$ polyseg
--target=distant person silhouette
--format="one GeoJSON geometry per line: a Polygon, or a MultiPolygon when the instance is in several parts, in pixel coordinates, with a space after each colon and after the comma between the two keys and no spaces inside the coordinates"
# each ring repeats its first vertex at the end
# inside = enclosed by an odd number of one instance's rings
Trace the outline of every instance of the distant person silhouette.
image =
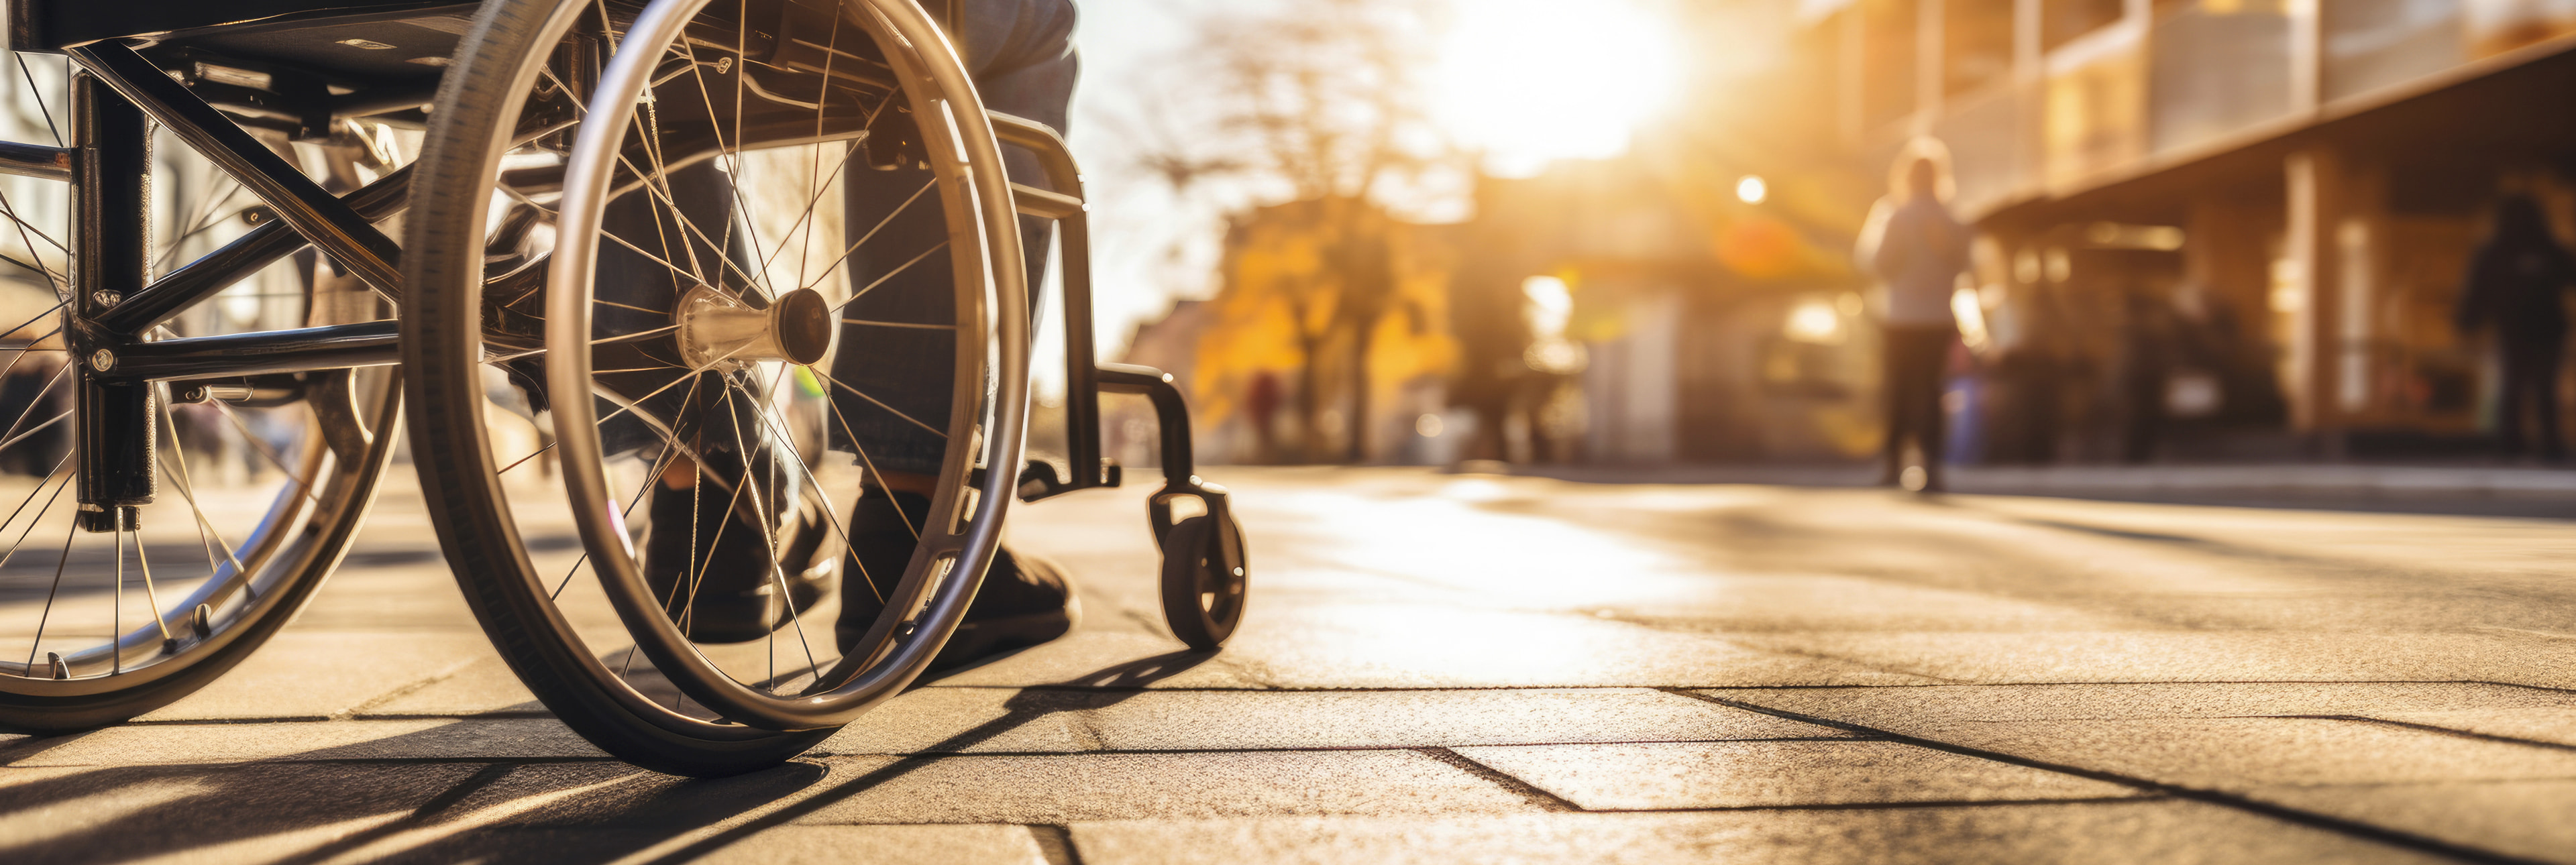
{"type": "Polygon", "coordinates": [[[2502,372],[2502,396],[2497,420],[2501,447],[2507,456],[2536,455],[2553,461],[2565,458],[2565,447],[2559,431],[2558,375],[2568,325],[2561,297],[2576,280],[2576,258],[2557,243],[2538,204],[2527,195],[2513,194],[2499,201],[2491,234],[2472,259],[2457,313],[2457,324],[2464,335],[2492,326],[2502,372]],[[2526,437],[2526,421],[2537,427],[2537,441],[2526,437]]]}
{"type": "Polygon", "coordinates": [[[1944,153],[1935,142],[1911,146],[1893,167],[1890,195],[1873,205],[1854,252],[1859,266],[1882,281],[1885,292],[1880,308],[1888,424],[1881,483],[1937,492],[1942,486],[1941,456],[1945,439],[1940,386],[1948,349],[1959,333],[1950,305],[1958,276],[1968,268],[1971,231],[1948,211],[1944,202],[1950,182],[1944,153]],[[1923,460],[1919,478],[1907,474],[1903,446],[1911,439],[1923,460]]]}

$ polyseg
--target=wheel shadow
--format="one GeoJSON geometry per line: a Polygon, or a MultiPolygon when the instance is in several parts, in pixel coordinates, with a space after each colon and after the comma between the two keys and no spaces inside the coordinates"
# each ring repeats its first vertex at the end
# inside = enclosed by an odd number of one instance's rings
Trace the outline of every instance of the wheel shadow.
{"type": "MultiPolygon", "coordinates": [[[[488,759],[472,756],[474,738],[455,725],[247,763],[96,767],[0,768],[0,862],[112,862],[188,851],[283,863],[317,863],[358,856],[387,861],[498,861],[603,862],[626,858],[718,826],[723,830],[653,860],[680,861],[697,858],[842,801],[1052,715],[1115,705],[1216,656],[1210,652],[1178,651],[1128,661],[1056,683],[1024,689],[1003,704],[1004,714],[859,776],[836,779],[825,765],[803,761],[727,779],[688,779],[662,775],[603,758],[488,759]],[[405,753],[456,754],[422,759],[370,756],[405,753]],[[273,845],[277,855],[241,854],[273,845]]],[[[23,740],[0,747],[0,759],[22,759],[79,742],[84,734],[23,740]]]]}

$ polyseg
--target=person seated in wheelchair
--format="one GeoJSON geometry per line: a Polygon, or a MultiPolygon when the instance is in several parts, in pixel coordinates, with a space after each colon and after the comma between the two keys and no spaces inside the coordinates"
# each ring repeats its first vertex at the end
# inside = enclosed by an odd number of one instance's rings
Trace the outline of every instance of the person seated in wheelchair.
{"type": "MultiPolygon", "coordinates": [[[[649,526],[638,550],[645,576],[693,641],[723,643],[763,639],[837,589],[841,599],[837,639],[846,652],[867,632],[908,567],[948,446],[934,426],[952,414],[951,365],[957,352],[950,266],[936,252],[949,237],[927,166],[883,135],[853,154],[842,201],[855,293],[840,310],[838,351],[828,365],[832,387],[803,376],[788,386],[828,392],[828,448],[863,458],[870,483],[849,514],[821,514],[817,497],[799,495],[796,456],[817,444],[781,440],[784,430],[723,404],[737,390],[759,393],[766,383],[712,380],[740,372],[695,372],[704,381],[673,385],[669,368],[639,372],[623,391],[655,394],[653,415],[732,430],[674,429],[667,435],[700,443],[701,464],[684,457],[668,461],[641,515],[649,526]],[[727,496],[720,490],[744,482],[756,496],[727,496]]],[[[613,330],[647,330],[696,290],[662,261],[732,259],[729,275],[753,269],[743,245],[689,231],[689,226],[733,225],[738,191],[724,167],[712,160],[668,172],[670,209],[642,194],[612,202],[603,227],[621,239],[662,238],[658,249],[603,246],[598,258],[599,322],[613,330]]],[[[1072,0],[950,0],[955,39],[987,108],[1063,129],[1079,63],[1071,43],[1076,14],[1072,0]]],[[[1070,582],[1060,566],[1004,548],[998,552],[964,620],[929,670],[935,674],[1054,639],[1070,630],[1079,613],[1070,582]]],[[[665,436],[630,414],[603,427],[603,449],[649,455],[665,436]]],[[[1022,216],[1031,293],[1041,283],[1049,235],[1044,220],[1022,216]]],[[[592,365],[601,370],[657,367],[634,345],[599,347],[592,365]]],[[[1043,174],[1028,153],[1007,152],[1012,179],[1041,186],[1043,174]]]]}

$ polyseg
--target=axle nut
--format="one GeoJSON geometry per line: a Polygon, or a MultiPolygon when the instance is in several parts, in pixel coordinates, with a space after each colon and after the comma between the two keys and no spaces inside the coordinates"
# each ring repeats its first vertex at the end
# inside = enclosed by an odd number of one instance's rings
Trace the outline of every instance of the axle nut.
{"type": "Polygon", "coordinates": [[[118,361],[112,350],[104,349],[99,349],[90,354],[89,363],[94,371],[104,373],[112,370],[118,361]]]}

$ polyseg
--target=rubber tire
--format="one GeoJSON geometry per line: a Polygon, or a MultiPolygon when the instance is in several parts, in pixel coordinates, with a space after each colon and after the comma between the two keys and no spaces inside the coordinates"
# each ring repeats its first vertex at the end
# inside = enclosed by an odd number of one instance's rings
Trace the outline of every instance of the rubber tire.
{"type": "Polygon", "coordinates": [[[1167,622],[1175,637],[1197,651],[1218,650],[1240,624],[1249,578],[1240,526],[1228,516],[1221,521],[1207,514],[1184,518],[1167,530],[1163,544],[1161,595],[1167,622]],[[1247,572],[1233,579],[1237,599],[1231,608],[1212,611],[1201,606],[1200,596],[1211,569],[1216,569],[1215,579],[1222,581],[1237,567],[1247,572]],[[1230,540],[1236,555],[1229,559],[1223,542],[1230,540]],[[1230,538],[1220,535],[1220,530],[1230,534],[1230,538]]]}
{"type": "Polygon", "coordinates": [[[404,247],[405,305],[401,343],[413,411],[410,416],[424,495],[444,549],[469,605],[501,655],[520,679],[561,721],[604,751],[638,766],[675,775],[718,777],[770,768],[808,750],[836,731],[829,729],[783,733],[731,726],[722,738],[683,733],[632,712],[586,671],[585,648],[556,615],[508,514],[482,424],[483,385],[478,335],[484,220],[506,131],[514,125],[536,72],[586,3],[579,0],[488,0],[478,12],[439,89],[415,179],[404,247]]]}

